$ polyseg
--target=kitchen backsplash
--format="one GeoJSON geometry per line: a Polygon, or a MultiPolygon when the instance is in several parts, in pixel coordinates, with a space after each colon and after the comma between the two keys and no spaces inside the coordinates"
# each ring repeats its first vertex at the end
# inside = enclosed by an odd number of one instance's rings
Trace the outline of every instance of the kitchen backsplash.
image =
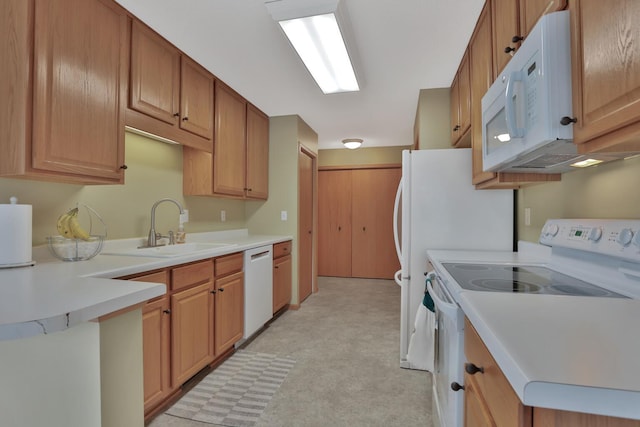
{"type": "MultiPolygon", "coordinates": [[[[126,133],[125,160],[128,166],[124,185],[95,185],[87,186],[14,179],[0,178],[0,203],[9,203],[9,196],[17,196],[19,203],[33,205],[33,245],[43,245],[47,236],[56,234],[56,220],[59,215],[80,202],[89,205],[101,215],[108,227],[108,239],[146,236],[150,226],[150,210],[156,200],[167,197],[177,199],[189,212],[189,221],[185,226],[186,233],[244,228],[246,224],[244,201],[204,197],[184,197],[182,190],[182,147],[155,141],[135,134],[126,133]],[[226,222],[220,222],[220,210],[226,210],[226,222]]],[[[160,233],[178,229],[178,209],[170,204],[162,204],[156,210],[156,228],[160,233]]]]}

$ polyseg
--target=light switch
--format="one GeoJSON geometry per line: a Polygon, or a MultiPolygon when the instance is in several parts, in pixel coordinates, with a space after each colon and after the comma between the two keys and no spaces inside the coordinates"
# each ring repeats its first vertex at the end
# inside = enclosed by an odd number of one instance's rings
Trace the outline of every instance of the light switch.
{"type": "Polygon", "coordinates": [[[225,222],[226,220],[226,212],[225,210],[221,210],[220,213],[220,218],[221,222],[225,222]]]}
{"type": "Polygon", "coordinates": [[[527,207],[528,208],[524,208],[524,220],[525,226],[530,226],[531,224],[531,208],[527,207]]]}
{"type": "Polygon", "coordinates": [[[281,221],[287,221],[287,217],[288,217],[287,211],[281,211],[281,221]]]}

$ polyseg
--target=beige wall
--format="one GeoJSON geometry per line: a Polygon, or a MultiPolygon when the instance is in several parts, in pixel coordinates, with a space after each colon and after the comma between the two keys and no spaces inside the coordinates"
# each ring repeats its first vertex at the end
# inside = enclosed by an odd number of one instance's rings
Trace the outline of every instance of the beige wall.
{"type": "MultiPolygon", "coordinates": [[[[58,216],[79,202],[89,205],[101,215],[108,227],[108,239],[114,239],[147,236],[150,225],[150,211],[153,203],[159,199],[169,197],[177,200],[189,210],[190,222],[184,226],[187,232],[195,232],[242,228],[246,227],[244,201],[218,198],[187,196],[182,196],[182,147],[152,140],[138,135],[126,133],[125,160],[128,166],[124,185],[87,186],[14,179],[0,178],[0,203],[8,203],[10,196],[17,196],[20,203],[33,205],[33,245],[44,244],[47,235],[57,235],[56,222],[58,216]],[[220,213],[222,209],[226,210],[227,222],[220,222],[220,213]]],[[[156,209],[156,230],[164,233],[170,229],[176,230],[178,223],[178,210],[174,205],[164,203],[156,209]]]]}
{"type": "Polygon", "coordinates": [[[451,148],[450,137],[450,88],[437,88],[435,89],[421,89],[419,95],[416,118],[417,125],[419,126],[419,135],[418,149],[444,149],[451,148]]]}
{"type": "Polygon", "coordinates": [[[518,234],[520,239],[534,242],[538,241],[540,231],[547,218],[579,218],[640,219],[640,192],[638,188],[640,181],[640,157],[617,161],[563,174],[561,181],[536,185],[518,190],[518,210],[517,214],[518,226],[518,234]],[[531,226],[524,226],[524,208],[531,208],[531,226]]]}

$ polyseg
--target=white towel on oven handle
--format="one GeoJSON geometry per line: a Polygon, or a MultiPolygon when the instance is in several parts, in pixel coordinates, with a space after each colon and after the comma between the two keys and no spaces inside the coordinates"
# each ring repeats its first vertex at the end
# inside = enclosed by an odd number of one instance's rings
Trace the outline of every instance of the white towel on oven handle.
{"type": "MultiPolygon", "coordinates": [[[[407,360],[412,368],[433,372],[434,368],[435,331],[436,325],[435,313],[429,310],[422,301],[419,305],[416,315],[413,332],[410,339],[407,356],[407,360]]],[[[429,274],[426,279],[429,280],[429,274]]],[[[425,293],[427,292],[425,286],[425,293]]]]}

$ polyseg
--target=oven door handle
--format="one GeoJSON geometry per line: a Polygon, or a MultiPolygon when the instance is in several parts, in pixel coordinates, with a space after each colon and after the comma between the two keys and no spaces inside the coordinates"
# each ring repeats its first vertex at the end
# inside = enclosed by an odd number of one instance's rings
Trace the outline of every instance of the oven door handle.
{"type": "Polygon", "coordinates": [[[457,314],[458,306],[454,303],[448,303],[443,300],[437,296],[433,289],[432,282],[431,280],[427,280],[427,289],[429,293],[434,301],[435,305],[440,312],[444,315],[450,318],[455,319],[457,314]]]}

